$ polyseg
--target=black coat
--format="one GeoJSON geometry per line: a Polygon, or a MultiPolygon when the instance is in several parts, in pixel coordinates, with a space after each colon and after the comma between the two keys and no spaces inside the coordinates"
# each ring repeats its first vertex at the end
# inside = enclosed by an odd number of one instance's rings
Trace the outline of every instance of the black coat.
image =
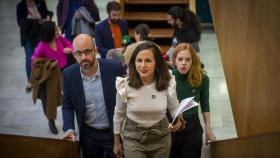
{"type": "MultiPolygon", "coordinates": [[[[25,0],[21,0],[17,5],[17,11],[16,9],[17,19],[17,23],[20,28],[21,41],[21,45],[24,46],[25,44],[25,38],[31,38],[35,36],[33,35],[39,32],[37,32],[39,29],[39,22],[38,20],[34,20],[34,21],[30,19],[27,20],[28,13],[27,4],[25,0]]],[[[48,16],[53,16],[53,12],[49,11],[47,8],[45,0],[35,0],[35,3],[38,10],[42,18],[43,19],[44,19],[48,16]]]]}

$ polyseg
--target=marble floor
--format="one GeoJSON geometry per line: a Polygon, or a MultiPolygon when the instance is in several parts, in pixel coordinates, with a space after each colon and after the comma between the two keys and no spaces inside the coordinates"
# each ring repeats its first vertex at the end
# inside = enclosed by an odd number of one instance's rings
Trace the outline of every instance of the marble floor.
{"type": "MultiPolygon", "coordinates": [[[[19,30],[16,21],[16,4],[19,0],[0,0],[0,71],[1,72],[0,79],[0,133],[22,135],[39,137],[58,138],[63,134],[62,129],[62,125],[61,108],[58,108],[58,116],[56,123],[59,129],[59,135],[54,135],[50,133],[46,119],[43,113],[40,101],[35,104],[33,103],[31,93],[26,93],[25,90],[26,81],[24,64],[25,58],[23,47],[20,46],[19,30]]],[[[237,136],[234,122],[226,83],[216,38],[215,32],[212,30],[204,30],[200,44],[201,48],[201,52],[199,54],[204,64],[210,78],[210,93],[211,121],[212,127],[218,140],[233,138],[237,136]]],[[[95,0],[100,10],[102,20],[106,17],[105,4],[108,2],[101,0],[95,0]]],[[[48,6],[50,10],[55,11],[57,2],[57,0],[47,0],[48,6]]]]}

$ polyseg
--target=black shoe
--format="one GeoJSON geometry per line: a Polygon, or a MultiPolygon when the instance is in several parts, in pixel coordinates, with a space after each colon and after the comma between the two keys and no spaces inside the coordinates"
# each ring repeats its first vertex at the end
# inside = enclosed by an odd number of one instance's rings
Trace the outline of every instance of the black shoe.
{"type": "Polygon", "coordinates": [[[26,88],[25,89],[27,93],[31,92],[32,90],[32,85],[31,84],[27,84],[26,88]]]}
{"type": "Polygon", "coordinates": [[[52,133],[56,135],[57,133],[58,135],[58,131],[56,127],[55,122],[53,119],[50,119],[49,122],[49,128],[52,133]]]}

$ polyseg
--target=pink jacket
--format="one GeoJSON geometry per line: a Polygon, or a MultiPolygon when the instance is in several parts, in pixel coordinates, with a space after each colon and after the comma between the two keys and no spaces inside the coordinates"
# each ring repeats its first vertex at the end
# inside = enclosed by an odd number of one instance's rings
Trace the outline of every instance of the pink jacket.
{"type": "Polygon", "coordinates": [[[37,46],[34,53],[31,58],[32,62],[32,64],[34,60],[38,58],[45,58],[53,60],[57,60],[59,68],[61,69],[64,68],[67,64],[67,56],[63,51],[64,48],[71,48],[73,51],[73,47],[72,45],[65,37],[61,36],[59,36],[59,37],[55,39],[57,50],[56,51],[51,48],[48,42],[46,42],[40,41],[37,46]]]}

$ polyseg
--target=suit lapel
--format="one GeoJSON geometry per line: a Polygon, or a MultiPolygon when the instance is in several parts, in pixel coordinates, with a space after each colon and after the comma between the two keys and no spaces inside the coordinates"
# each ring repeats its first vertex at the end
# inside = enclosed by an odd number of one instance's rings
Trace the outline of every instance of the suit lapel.
{"type": "Polygon", "coordinates": [[[103,60],[99,60],[99,65],[101,76],[103,91],[104,99],[107,111],[108,111],[109,101],[108,103],[109,99],[107,94],[109,93],[109,85],[107,85],[111,83],[107,81],[110,81],[111,75],[110,77],[110,73],[107,73],[108,69],[107,69],[106,65],[103,60]]]}
{"type": "Polygon", "coordinates": [[[82,78],[80,72],[80,68],[78,65],[75,71],[74,70],[73,81],[73,87],[71,88],[75,89],[75,94],[74,94],[77,100],[78,105],[76,105],[80,107],[76,107],[81,110],[82,114],[81,116],[83,116],[85,104],[85,97],[83,83],[82,78]]]}
{"type": "Polygon", "coordinates": [[[110,26],[108,20],[107,18],[105,25],[105,27],[109,28],[107,29],[109,30],[104,32],[108,35],[104,36],[109,38],[107,39],[110,40],[106,42],[113,44],[112,45],[112,47],[116,47],[114,45],[114,41],[110,26]]]}
{"type": "Polygon", "coordinates": [[[120,20],[119,25],[121,32],[122,37],[123,36],[127,34],[126,33],[125,27],[124,27],[122,22],[120,20]]]}

